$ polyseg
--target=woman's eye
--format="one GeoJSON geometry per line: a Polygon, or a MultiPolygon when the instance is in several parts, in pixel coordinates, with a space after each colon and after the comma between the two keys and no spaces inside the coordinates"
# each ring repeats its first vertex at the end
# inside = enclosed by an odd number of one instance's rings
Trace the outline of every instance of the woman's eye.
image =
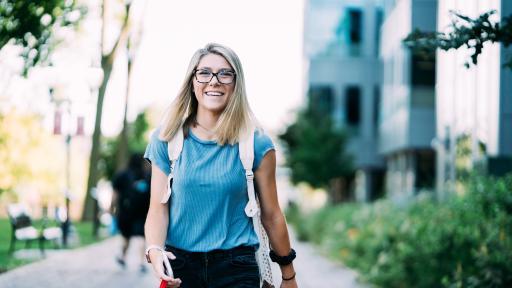
{"type": "Polygon", "coordinates": [[[233,77],[234,75],[234,73],[229,71],[223,71],[219,72],[219,75],[222,77],[233,77]]]}
{"type": "Polygon", "coordinates": [[[198,75],[204,76],[208,76],[211,75],[211,72],[206,70],[200,70],[199,72],[198,70],[198,75]]]}

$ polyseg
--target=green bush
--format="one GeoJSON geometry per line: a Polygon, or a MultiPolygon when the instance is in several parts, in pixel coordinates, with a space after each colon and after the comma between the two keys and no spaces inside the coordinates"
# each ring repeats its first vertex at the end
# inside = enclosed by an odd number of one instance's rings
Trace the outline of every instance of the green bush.
{"type": "Polygon", "coordinates": [[[400,207],[388,201],[382,201],[368,205],[347,204],[331,207],[327,207],[307,216],[294,216],[292,222],[302,237],[320,245],[329,251],[331,255],[359,271],[362,278],[379,286],[386,287],[512,287],[512,185],[512,177],[497,179],[473,176],[469,181],[466,195],[453,197],[439,204],[430,199],[422,199],[406,207],[400,207]]]}

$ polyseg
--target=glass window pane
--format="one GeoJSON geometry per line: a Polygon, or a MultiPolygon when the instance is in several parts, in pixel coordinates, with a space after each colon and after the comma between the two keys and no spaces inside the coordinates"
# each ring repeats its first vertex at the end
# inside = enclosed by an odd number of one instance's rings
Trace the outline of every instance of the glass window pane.
{"type": "Polygon", "coordinates": [[[349,86],[346,90],[345,100],[346,116],[346,120],[348,125],[354,126],[358,126],[360,124],[361,112],[360,114],[361,106],[361,92],[359,87],[355,86],[349,86]]]}

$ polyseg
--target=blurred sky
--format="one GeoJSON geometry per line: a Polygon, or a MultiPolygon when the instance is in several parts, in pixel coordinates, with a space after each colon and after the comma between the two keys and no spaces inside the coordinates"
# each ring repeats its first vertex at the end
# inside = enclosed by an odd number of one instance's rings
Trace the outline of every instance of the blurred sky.
{"type": "MultiPolygon", "coordinates": [[[[277,1],[267,0],[251,1],[227,0],[207,1],[203,0],[181,1],[159,1],[149,1],[145,9],[144,26],[144,33],[134,67],[132,83],[133,91],[130,101],[129,116],[132,120],[141,108],[149,106],[166,107],[174,97],[183,80],[189,60],[194,52],[209,42],[216,42],[232,47],[241,59],[246,78],[249,101],[256,115],[269,132],[278,131],[284,128],[284,124],[292,119],[291,111],[301,103],[303,71],[302,63],[303,11],[303,0],[287,0],[277,1]]],[[[124,94],[126,82],[126,62],[123,57],[117,63],[105,101],[103,131],[107,136],[119,133],[123,111],[124,94]]]]}

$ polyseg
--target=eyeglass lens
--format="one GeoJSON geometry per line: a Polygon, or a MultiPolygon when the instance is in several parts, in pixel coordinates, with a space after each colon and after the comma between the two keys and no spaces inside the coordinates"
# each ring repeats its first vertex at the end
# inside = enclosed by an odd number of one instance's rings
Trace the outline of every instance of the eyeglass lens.
{"type": "Polygon", "coordinates": [[[220,83],[225,84],[229,84],[233,82],[235,77],[235,73],[231,71],[227,70],[222,70],[216,73],[214,73],[208,70],[197,70],[195,74],[196,80],[201,83],[208,83],[213,79],[214,75],[220,83]]]}

